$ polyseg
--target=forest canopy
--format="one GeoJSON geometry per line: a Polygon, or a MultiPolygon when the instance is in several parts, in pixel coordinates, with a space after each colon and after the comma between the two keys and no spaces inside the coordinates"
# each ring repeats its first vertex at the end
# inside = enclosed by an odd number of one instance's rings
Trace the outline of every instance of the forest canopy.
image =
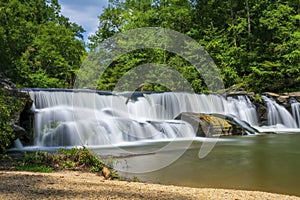
{"type": "Polygon", "coordinates": [[[57,0],[2,0],[0,3],[0,42],[1,46],[0,51],[0,68],[3,73],[14,81],[18,87],[39,87],[43,88],[52,87],[72,87],[76,77],[76,73],[81,64],[86,52],[82,34],[84,31],[82,27],[69,21],[69,19],[60,13],[60,6],[57,0]]]}
{"type": "MultiPolygon", "coordinates": [[[[117,33],[121,33],[134,28],[151,27],[162,27],[177,31],[194,39],[206,50],[213,59],[222,77],[225,87],[230,87],[234,85],[256,92],[268,91],[279,92],[300,90],[300,0],[241,0],[110,0],[108,5],[99,16],[99,23],[98,30],[89,38],[88,51],[82,38],[83,28],[79,25],[70,22],[68,18],[60,14],[60,6],[57,0],[5,0],[0,2],[0,55],[0,66],[2,71],[20,87],[73,87],[77,72],[88,53],[93,51],[104,41],[117,33]]],[[[141,49],[122,55],[112,62],[98,82],[97,89],[104,90],[114,90],[118,81],[125,73],[138,66],[149,63],[154,63],[171,67],[178,71],[191,85],[195,92],[203,92],[207,89],[201,77],[190,63],[174,53],[158,49],[141,49]]],[[[171,90],[162,85],[146,82],[143,86],[143,90],[156,91],[171,90]]]]}

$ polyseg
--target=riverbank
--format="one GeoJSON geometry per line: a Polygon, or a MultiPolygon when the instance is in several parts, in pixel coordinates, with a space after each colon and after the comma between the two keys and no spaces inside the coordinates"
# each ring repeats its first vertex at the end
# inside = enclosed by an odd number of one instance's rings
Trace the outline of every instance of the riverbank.
{"type": "Polygon", "coordinates": [[[235,200],[240,199],[284,199],[288,200],[293,199],[300,199],[299,197],[277,194],[255,191],[250,191],[217,189],[195,188],[172,186],[134,182],[105,180],[104,178],[95,174],[91,173],[75,171],[59,171],[52,173],[38,173],[30,172],[8,171],[0,171],[0,178],[1,182],[0,187],[0,200],[15,199],[231,199],[235,200]]]}

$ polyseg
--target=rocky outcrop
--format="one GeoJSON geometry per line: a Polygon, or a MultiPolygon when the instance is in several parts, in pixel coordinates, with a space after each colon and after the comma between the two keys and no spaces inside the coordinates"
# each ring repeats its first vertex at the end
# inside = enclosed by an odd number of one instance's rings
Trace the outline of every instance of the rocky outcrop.
{"type": "Polygon", "coordinates": [[[197,136],[204,137],[216,137],[220,136],[241,135],[253,134],[257,132],[259,132],[258,131],[254,129],[248,124],[246,122],[240,121],[236,118],[232,116],[228,116],[219,114],[210,114],[212,115],[205,114],[193,113],[187,112],[183,112],[174,119],[186,121],[192,125],[197,136]]]}
{"type": "Polygon", "coordinates": [[[300,102],[300,92],[287,93],[279,94],[268,92],[266,92],[262,94],[273,99],[279,104],[282,105],[287,108],[290,107],[291,102],[296,101],[300,102]]]}
{"type": "Polygon", "coordinates": [[[284,93],[284,95],[289,96],[290,99],[294,99],[299,102],[300,102],[300,92],[293,92],[291,93],[284,93]]]}
{"type": "Polygon", "coordinates": [[[286,109],[291,113],[292,111],[291,104],[297,102],[295,101],[300,102],[300,92],[296,92],[279,94],[272,92],[265,92],[261,94],[256,94],[252,92],[246,92],[244,89],[240,88],[230,88],[223,91],[223,96],[228,97],[247,96],[250,100],[255,106],[259,123],[260,126],[264,126],[268,125],[268,114],[267,107],[262,97],[263,96],[265,96],[272,99],[277,103],[282,106],[286,109]]]}
{"type": "Polygon", "coordinates": [[[288,93],[279,94],[268,92],[266,92],[262,94],[270,98],[271,98],[277,102],[278,104],[284,106],[290,113],[291,111],[291,104],[295,102],[295,101],[300,102],[300,92],[296,92],[288,93]]]}
{"type": "Polygon", "coordinates": [[[0,73],[0,88],[5,88],[3,89],[11,90],[16,89],[16,85],[12,82],[8,78],[4,77],[4,75],[0,73]]]}
{"type": "Polygon", "coordinates": [[[223,135],[229,135],[230,130],[231,126],[225,121],[216,117],[210,116],[210,115],[194,113],[193,113],[186,112],[182,113],[174,119],[185,121],[192,125],[197,136],[204,137],[209,137],[223,135]]]}
{"type": "MultiPolygon", "coordinates": [[[[15,139],[20,139],[25,142],[29,142],[31,137],[28,131],[28,127],[32,126],[31,125],[25,123],[29,123],[25,119],[29,117],[28,112],[30,109],[32,105],[32,101],[28,93],[26,92],[22,92],[16,88],[15,84],[10,81],[10,80],[6,78],[1,74],[0,75],[0,86],[1,92],[3,96],[10,97],[10,99],[14,99],[15,104],[13,109],[11,109],[10,118],[12,126],[11,127],[13,130],[15,134],[15,139]]],[[[11,144],[13,144],[13,141],[11,141],[11,144]]]]}

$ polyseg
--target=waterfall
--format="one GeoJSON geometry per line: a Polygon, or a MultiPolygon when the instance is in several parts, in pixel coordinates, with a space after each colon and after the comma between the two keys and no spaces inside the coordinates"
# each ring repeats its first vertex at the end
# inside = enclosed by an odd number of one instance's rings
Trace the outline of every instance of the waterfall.
{"type": "Polygon", "coordinates": [[[282,106],[278,104],[272,99],[265,96],[263,96],[263,98],[267,106],[268,110],[268,125],[271,126],[282,126],[286,128],[297,128],[297,124],[295,120],[291,114],[282,106]]]}
{"type": "Polygon", "coordinates": [[[291,106],[293,118],[294,118],[299,129],[300,127],[300,103],[295,100],[294,99],[291,103],[291,106]]]}
{"type": "Polygon", "coordinates": [[[230,109],[229,107],[230,114],[237,116],[239,119],[247,122],[251,125],[257,126],[258,125],[258,121],[256,112],[256,108],[252,102],[251,102],[247,96],[237,96],[237,99],[230,97],[228,98],[229,104],[230,109]]]}
{"type": "MultiPolygon", "coordinates": [[[[159,109],[151,109],[151,105],[145,110],[149,111],[142,117],[129,112],[129,108],[127,104],[128,100],[126,97],[114,95],[100,95],[96,93],[86,92],[45,91],[31,91],[30,96],[34,101],[34,105],[33,109],[35,114],[34,124],[35,134],[35,146],[63,146],[86,145],[110,145],[133,141],[159,139],[182,138],[189,138],[195,136],[192,126],[186,122],[178,120],[173,120],[171,116],[165,117],[163,121],[161,117],[156,117],[159,109]]],[[[131,107],[136,104],[130,102],[131,107]]]]}
{"type": "Polygon", "coordinates": [[[125,93],[107,94],[100,94],[96,92],[87,91],[57,90],[49,91],[36,90],[30,91],[30,95],[34,102],[32,109],[34,114],[35,146],[64,146],[87,145],[112,145],[127,142],[158,139],[187,138],[195,137],[194,128],[188,123],[181,120],[174,120],[180,113],[185,112],[232,115],[252,125],[257,125],[258,123],[254,105],[251,102],[246,96],[230,97],[227,99],[222,96],[209,94],[171,93],[164,93],[142,94],[136,98],[130,99],[125,93]]]}
{"type": "Polygon", "coordinates": [[[159,120],[168,119],[173,119],[181,113],[183,112],[187,112],[204,113],[209,114],[214,113],[228,115],[233,115],[247,122],[252,125],[258,125],[255,107],[252,103],[247,96],[237,96],[237,98],[230,97],[226,100],[223,96],[208,94],[210,95],[202,94],[178,93],[159,93],[157,94],[148,94],[143,97],[139,98],[138,101],[128,103],[128,108],[131,116],[139,118],[156,119],[161,119],[159,120]]]}

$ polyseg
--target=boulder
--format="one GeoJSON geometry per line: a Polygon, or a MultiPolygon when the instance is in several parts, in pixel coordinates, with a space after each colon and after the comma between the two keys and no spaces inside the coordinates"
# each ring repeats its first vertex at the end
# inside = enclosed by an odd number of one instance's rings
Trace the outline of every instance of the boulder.
{"type": "Polygon", "coordinates": [[[103,167],[102,172],[103,175],[105,179],[111,179],[112,176],[110,171],[107,167],[103,167]]]}
{"type": "Polygon", "coordinates": [[[4,77],[4,75],[0,73],[0,88],[3,88],[9,90],[16,89],[16,85],[12,82],[11,83],[10,79],[4,77]]]}
{"type": "Polygon", "coordinates": [[[14,130],[16,137],[17,138],[21,138],[25,136],[26,136],[27,133],[25,129],[22,127],[15,124],[13,124],[12,127],[13,131],[14,130]]]}
{"type": "Polygon", "coordinates": [[[231,125],[225,120],[221,118],[214,116],[205,114],[193,113],[186,112],[182,113],[174,119],[176,119],[186,121],[192,125],[195,131],[197,136],[204,137],[209,137],[220,136],[231,135],[231,125]]]}
{"type": "Polygon", "coordinates": [[[195,131],[197,136],[204,137],[216,137],[221,136],[242,135],[246,135],[258,133],[260,132],[254,128],[246,122],[241,120],[236,117],[232,115],[214,114],[190,113],[192,112],[183,112],[174,119],[186,121],[191,124],[195,131]]]}

